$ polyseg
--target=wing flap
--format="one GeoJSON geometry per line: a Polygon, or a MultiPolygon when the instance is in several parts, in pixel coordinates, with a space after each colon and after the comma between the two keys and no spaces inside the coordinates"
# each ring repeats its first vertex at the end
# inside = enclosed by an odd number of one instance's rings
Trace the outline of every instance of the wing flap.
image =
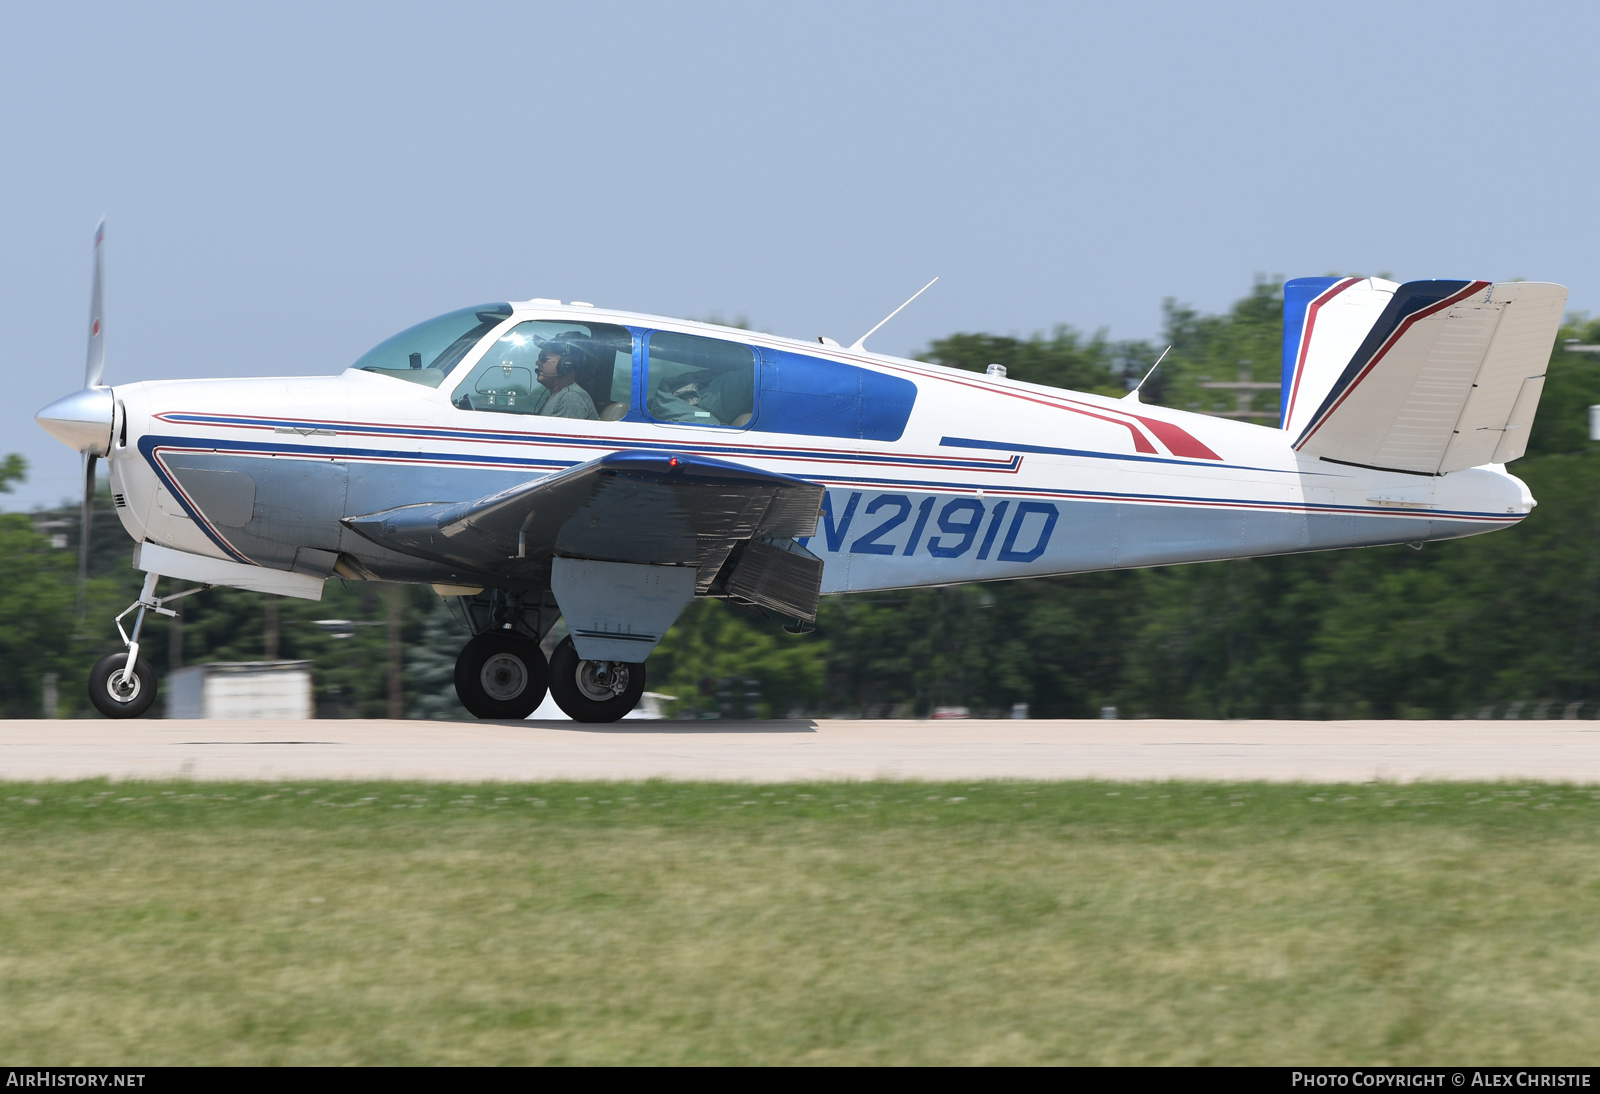
{"type": "Polygon", "coordinates": [[[728,591],[753,603],[808,620],[815,620],[824,566],[822,559],[790,538],[769,538],[750,542],[745,546],[727,582],[728,591]]]}

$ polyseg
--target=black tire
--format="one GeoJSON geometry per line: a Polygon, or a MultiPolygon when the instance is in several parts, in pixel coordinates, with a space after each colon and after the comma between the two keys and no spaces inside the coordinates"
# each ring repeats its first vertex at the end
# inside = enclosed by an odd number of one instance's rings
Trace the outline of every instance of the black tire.
{"type": "Polygon", "coordinates": [[[590,723],[607,723],[616,721],[633,710],[642,696],[646,683],[645,667],[642,663],[585,661],[580,658],[569,635],[554,651],[550,660],[549,691],[559,707],[576,721],[590,723]]]}
{"type": "Polygon", "coordinates": [[[148,711],[156,699],[158,690],[156,672],[147,658],[140,658],[134,666],[134,670],[125,687],[119,688],[116,681],[127,659],[127,651],[122,651],[105,656],[94,665],[89,676],[88,691],[91,702],[105,717],[119,719],[140,717],[148,711]]]}
{"type": "Polygon", "coordinates": [[[536,641],[510,631],[486,631],[471,640],[462,650],[455,667],[454,682],[457,695],[468,712],[480,719],[524,719],[542,703],[547,691],[548,665],[536,641]]]}

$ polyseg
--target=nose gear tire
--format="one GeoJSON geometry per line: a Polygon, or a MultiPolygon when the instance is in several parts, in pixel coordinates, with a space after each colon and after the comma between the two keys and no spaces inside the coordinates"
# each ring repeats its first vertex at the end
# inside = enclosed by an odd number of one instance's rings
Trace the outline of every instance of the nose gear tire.
{"type": "Polygon", "coordinates": [[[121,651],[103,657],[94,665],[89,676],[89,698],[94,707],[108,718],[135,718],[144,715],[154,703],[157,695],[157,675],[147,659],[141,658],[136,662],[133,672],[125,684],[119,685],[118,680],[127,658],[127,651],[121,651]]]}
{"type": "Polygon", "coordinates": [[[585,661],[578,656],[570,636],[553,651],[550,661],[549,690],[557,705],[575,721],[591,723],[614,722],[633,710],[645,690],[645,667],[642,663],[585,661]]]}
{"type": "Polygon", "coordinates": [[[548,667],[542,651],[533,639],[508,631],[488,631],[473,638],[463,649],[457,660],[454,676],[455,689],[460,700],[469,713],[480,719],[524,719],[540,705],[547,691],[548,667]]]}

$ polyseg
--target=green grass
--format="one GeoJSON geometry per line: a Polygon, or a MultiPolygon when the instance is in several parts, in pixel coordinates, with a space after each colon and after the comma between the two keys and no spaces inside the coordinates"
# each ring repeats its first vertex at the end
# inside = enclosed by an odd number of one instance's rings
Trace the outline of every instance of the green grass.
{"type": "Polygon", "coordinates": [[[0,1059],[27,1064],[356,1063],[1593,1063],[1600,1034],[1600,790],[1538,783],[1327,786],[1063,783],[581,784],[238,783],[0,783],[0,1059]]]}

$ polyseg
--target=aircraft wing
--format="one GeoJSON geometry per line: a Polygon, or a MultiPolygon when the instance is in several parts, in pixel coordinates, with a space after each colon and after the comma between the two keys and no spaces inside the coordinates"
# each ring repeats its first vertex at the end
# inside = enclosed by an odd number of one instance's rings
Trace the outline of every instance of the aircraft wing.
{"type": "Polygon", "coordinates": [[[792,540],[814,534],[823,496],[822,486],[725,461],[696,456],[624,451],[607,455],[482,498],[465,502],[409,505],[343,520],[344,525],[384,547],[479,573],[535,582],[546,576],[553,556],[621,563],[695,567],[697,593],[726,593],[805,618],[814,618],[823,562],[792,540]]]}
{"type": "Polygon", "coordinates": [[[1566,302],[1566,289],[1551,284],[1433,281],[1401,284],[1294,445],[1299,451],[1339,462],[1433,476],[1487,463],[1504,463],[1522,456],[1543,385],[1546,366],[1566,302]]]}

